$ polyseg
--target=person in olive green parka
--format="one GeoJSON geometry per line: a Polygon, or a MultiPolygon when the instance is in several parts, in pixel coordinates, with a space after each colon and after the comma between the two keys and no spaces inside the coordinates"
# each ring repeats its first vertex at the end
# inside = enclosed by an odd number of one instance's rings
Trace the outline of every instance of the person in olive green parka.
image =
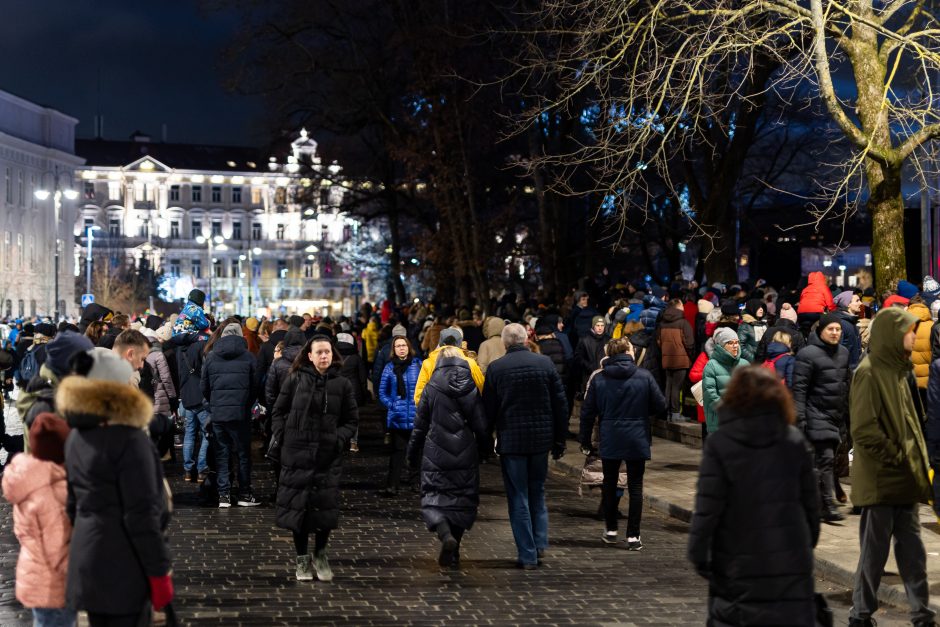
{"type": "Polygon", "coordinates": [[[911,358],[918,319],[910,313],[895,307],[888,307],[879,312],[872,322],[869,354],[861,362],[855,373],[850,390],[851,431],[854,444],[854,460],[851,468],[852,502],[862,510],[859,528],[860,552],[853,593],[853,606],[850,612],[850,624],[866,624],[878,607],[877,592],[893,537],[896,558],[911,607],[911,619],[914,625],[933,625],[934,612],[930,610],[925,548],[920,536],[919,504],[928,502],[931,492],[928,474],[928,458],[925,443],[908,380],[913,368],[911,358]]]}

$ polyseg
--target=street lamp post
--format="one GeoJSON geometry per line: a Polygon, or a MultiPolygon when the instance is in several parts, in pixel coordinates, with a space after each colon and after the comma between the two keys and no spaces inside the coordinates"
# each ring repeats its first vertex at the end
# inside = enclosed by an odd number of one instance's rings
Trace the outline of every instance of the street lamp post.
{"type": "Polygon", "coordinates": [[[86,293],[91,294],[92,292],[92,264],[93,232],[100,229],[101,227],[94,225],[89,225],[86,229],[87,248],[86,261],[86,293]]]}
{"type": "Polygon", "coordinates": [[[209,311],[212,312],[212,302],[211,298],[212,292],[212,280],[214,272],[213,253],[213,244],[222,244],[224,240],[220,235],[205,237],[200,235],[195,239],[199,244],[206,243],[208,244],[208,253],[209,267],[207,268],[208,272],[208,290],[206,295],[206,299],[209,304],[209,311]]]}
{"type": "Polygon", "coordinates": [[[52,170],[45,171],[41,176],[41,183],[47,175],[51,175],[53,180],[53,188],[51,192],[48,188],[42,187],[34,192],[35,197],[42,201],[47,200],[51,195],[53,199],[54,213],[55,244],[54,255],[54,322],[58,323],[60,314],[59,309],[59,258],[60,254],[59,219],[63,196],[69,200],[75,200],[78,196],[78,192],[73,189],[74,180],[70,172],[60,172],[57,164],[52,170]],[[68,175],[69,187],[60,187],[60,177],[68,175]]]}

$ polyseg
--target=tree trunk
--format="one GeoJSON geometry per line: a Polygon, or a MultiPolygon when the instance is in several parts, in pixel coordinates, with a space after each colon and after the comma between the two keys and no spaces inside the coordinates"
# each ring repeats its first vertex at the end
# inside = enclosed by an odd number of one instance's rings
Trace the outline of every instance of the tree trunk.
{"type": "MultiPolygon", "coordinates": [[[[535,188],[539,220],[539,244],[541,275],[542,284],[544,289],[549,295],[553,295],[555,290],[553,231],[546,194],[544,178],[541,168],[536,167],[533,172],[533,180],[535,188]]],[[[529,142],[530,158],[534,160],[540,155],[538,136],[541,130],[537,123],[529,131],[529,142]]]]}
{"type": "Polygon", "coordinates": [[[393,187],[385,186],[390,192],[388,218],[391,242],[390,265],[390,279],[393,286],[395,299],[398,305],[404,304],[407,298],[404,284],[401,277],[401,242],[398,199],[393,187]]]}
{"type": "Polygon", "coordinates": [[[870,160],[866,164],[866,173],[870,194],[867,206],[872,220],[872,257],[875,274],[875,283],[879,294],[896,287],[898,281],[906,278],[906,261],[903,225],[904,215],[904,207],[901,192],[901,174],[900,167],[887,167],[870,160]]]}

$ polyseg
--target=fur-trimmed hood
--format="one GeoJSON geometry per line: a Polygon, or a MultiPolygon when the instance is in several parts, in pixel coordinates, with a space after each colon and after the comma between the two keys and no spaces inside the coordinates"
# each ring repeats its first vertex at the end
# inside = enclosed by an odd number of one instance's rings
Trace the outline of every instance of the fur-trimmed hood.
{"type": "Polygon", "coordinates": [[[146,428],[152,419],[153,405],[149,398],[130,384],[88,379],[80,376],[69,376],[61,381],[56,394],[56,409],[73,428],[86,429],[96,427],[104,423],[111,425],[123,425],[140,428],[146,428]]]}

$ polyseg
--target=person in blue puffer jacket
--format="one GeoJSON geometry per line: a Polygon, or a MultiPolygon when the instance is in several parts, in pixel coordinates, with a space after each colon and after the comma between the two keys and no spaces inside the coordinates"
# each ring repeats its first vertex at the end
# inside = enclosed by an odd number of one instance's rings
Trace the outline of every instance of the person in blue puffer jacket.
{"type": "Polygon", "coordinates": [[[386,490],[382,493],[390,497],[398,494],[408,444],[411,438],[416,411],[416,406],[414,400],[415,390],[423,362],[417,357],[408,339],[403,335],[396,335],[391,341],[392,352],[391,359],[382,372],[378,395],[383,406],[387,408],[387,427],[392,444],[386,490]]]}
{"type": "Polygon", "coordinates": [[[193,289],[189,295],[187,301],[181,311],[173,328],[173,337],[187,334],[200,333],[209,328],[210,324],[203,308],[206,298],[205,293],[197,289],[193,289]]]}

